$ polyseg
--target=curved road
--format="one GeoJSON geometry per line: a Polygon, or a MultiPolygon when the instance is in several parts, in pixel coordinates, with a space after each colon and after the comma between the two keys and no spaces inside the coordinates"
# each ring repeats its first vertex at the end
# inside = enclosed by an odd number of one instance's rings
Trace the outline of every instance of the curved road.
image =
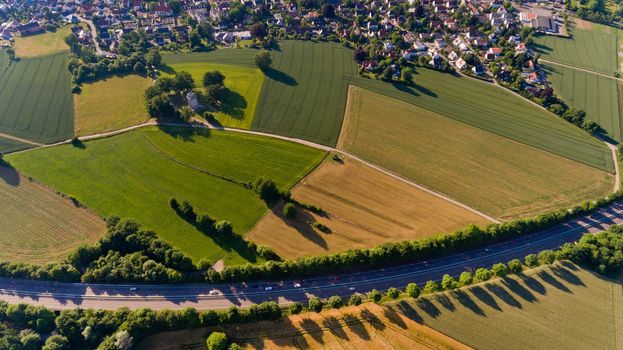
{"type": "Polygon", "coordinates": [[[615,203],[590,215],[584,216],[536,233],[513,240],[484,247],[467,252],[433,260],[382,269],[336,275],[313,279],[212,285],[208,284],[164,285],[108,285],[46,282],[14,279],[0,279],[0,299],[13,303],[21,302],[44,305],[54,309],[82,307],[107,309],[148,307],[153,309],[193,307],[200,309],[222,309],[233,305],[244,306],[265,301],[275,301],[285,304],[295,301],[305,301],[312,295],[327,297],[334,295],[348,296],[355,292],[366,292],[374,288],[382,290],[392,287],[401,287],[413,281],[421,285],[430,279],[438,280],[446,273],[457,277],[461,272],[481,267],[488,267],[497,262],[504,262],[546,249],[554,249],[567,242],[574,242],[584,233],[601,231],[612,225],[623,223],[623,203],[615,203]],[[220,295],[208,295],[213,290],[218,290],[220,295]]]}

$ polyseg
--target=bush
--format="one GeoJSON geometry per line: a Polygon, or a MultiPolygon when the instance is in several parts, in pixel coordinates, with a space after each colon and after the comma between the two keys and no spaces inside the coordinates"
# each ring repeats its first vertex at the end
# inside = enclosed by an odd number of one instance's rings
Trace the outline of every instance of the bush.
{"type": "Polygon", "coordinates": [[[473,277],[471,273],[467,271],[465,271],[460,275],[459,280],[460,285],[465,286],[472,284],[473,280],[473,277]]]}
{"type": "Polygon", "coordinates": [[[362,299],[360,295],[355,293],[356,294],[351,295],[351,296],[349,300],[349,305],[353,305],[356,306],[361,304],[362,303],[362,299]]]}
{"type": "Polygon", "coordinates": [[[292,203],[286,203],[284,207],[283,208],[282,213],[285,218],[291,220],[295,218],[297,214],[297,211],[295,205],[292,203]]]}
{"type": "Polygon", "coordinates": [[[552,264],[556,259],[556,255],[553,251],[549,250],[545,250],[538,253],[538,261],[542,264],[552,264]]]}
{"type": "Polygon", "coordinates": [[[270,204],[276,201],[280,197],[280,193],[277,186],[275,182],[269,179],[265,179],[260,176],[253,186],[254,191],[259,195],[261,199],[270,204]]]}
{"type": "Polygon", "coordinates": [[[42,350],[68,350],[70,349],[70,345],[68,340],[66,337],[59,335],[52,335],[46,340],[45,344],[42,348],[42,350]]]}
{"type": "Polygon", "coordinates": [[[73,85],[72,88],[71,92],[74,94],[78,94],[82,91],[80,86],[78,85],[73,85]]]}
{"type": "Polygon", "coordinates": [[[456,280],[451,276],[449,274],[445,274],[442,279],[441,284],[441,288],[445,290],[452,290],[457,288],[458,284],[456,280]]]}
{"type": "Polygon", "coordinates": [[[294,302],[296,303],[292,303],[289,307],[289,312],[294,315],[301,313],[303,308],[302,304],[298,302],[294,302]]]}
{"type": "Polygon", "coordinates": [[[507,275],[508,273],[508,267],[503,263],[497,263],[493,265],[491,270],[495,275],[499,277],[503,277],[507,275]]]}
{"type": "Polygon", "coordinates": [[[187,220],[192,222],[196,222],[197,216],[192,205],[189,201],[185,200],[179,205],[178,211],[179,215],[186,219],[187,220]]]}
{"type": "Polygon", "coordinates": [[[322,311],[323,305],[323,303],[321,299],[317,297],[313,297],[309,299],[308,304],[308,310],[313,311],[318,313],[322,311]]]}
{"type": "Polygon", "coordinates": [[[335,296],[331,296],[327,301],[328,306],[334,309],[338,309],[342,307],[343,305],[343,301],[341,297],[336,295],[335,296]]]}
{"type": "Polygon", "coordinates": [[[510,272],[515,273],[520,273],[522,270],[522,265],[520,260],[518,259],[514,259],[508,262],[508,268],[510,272]]]}
{"type": "Polygon", "coordinates": [[[405,290],[407,295],[412,298],[418,298],[421,292],[421,291],[417,284],[415,283],[410,283],[406,286],[406,290],[405,290]]]}
{"type": "Polygon", "coordinates": [[[215,222],[215,220],[211,218],[208,214],[202,213],[197,215],[196,220],[197,225],[203,230],[208,230],[212,229],[215,222]]]}
{"type": "Polygon", "coordinates": [[[382,295],[378,290],[374,289],[369,293],[369,298],[372,300],[377,303],[381,300],[382,296],[382,295]]]}
{"type": "Polygon", "coordinates": [[[237,343],[233,343],[229,345],[228,350],[243,350],[244,348],[238,344],[237,343]]]}
{"type": "Polygon", "coordinates": [[[171,198],[169,201],[169,203],[170,207],[176,211],[180,210],[179,209],[179,203],[175,198],[171,198]]]}
{"type": "Polygon", "coordinates": [[[314,222],[312,226],[322,232],[327,233],[331,233],[331,229],[325,225],[319,222],[314,222]]]}
{"type": "Polygon", "coordinates": [[[210,350],[227,350],[227,337],[224,333],[220,332],[212,332],[209,336],[206,341],[207,349],[210,350]]]}
{"type": "Polygon", "coordinates": [[[261,245],[256,247],[256,253],[261,257],[265,259],[271,261],[269,260],[278,261],[282,259],[278,256],[278,255],[271,247],[263,245],[261,245]]]}
{"type": "Polygon", "coordinates": [[[199,260],[196,266],[198,270],[202,271],[206,271],[212,267],[212,263],[208,258],[204,257],[199,260]]]}
{"type": "Polygon", "coordinates": [[[432,281],[428,281],[425,285],[422,292],[425,294],[429,294],[438,292],[440,289],[439,285],[434,281],[430,280],[432,281]]]}
{"type": "Polygon", "coordinates": [[[535,267],[539,265],[539,262],[537,256],[534,254],[530,254],[525,257],[525,262],[526,266],[531,267],[535,267]]]}
{"type": "Polygon", "coordinates": [[[392,299],[396,299],[400,296],[400,292],[396,288],[392,287],[386,291],[386,295],[390,298],[392,299]]]}
{"type": "Polygon", "coordinates": [[[475,273],[475,277],[480,281],[486,281],[492,278],[493,277],[493,273],[489,270],[485,268],[478,268],[475,273]]]}

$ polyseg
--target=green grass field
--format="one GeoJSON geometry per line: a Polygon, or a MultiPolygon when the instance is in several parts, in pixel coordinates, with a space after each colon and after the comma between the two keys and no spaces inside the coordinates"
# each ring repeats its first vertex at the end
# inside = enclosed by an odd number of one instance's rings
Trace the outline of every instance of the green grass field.
{"type": "MultiPolygon", "coordinates": [[[[258,138],[257,142],[248,141],[244,136],[240,136],[241,142],[231,141],[237,135],[209,136],[228,132],[183,130],[163,127],[162,136],[156,135],[155,129],[146,129],[85,143],[83,148],[65,145],[6,156],[9,162],[19,170],[61,192],[75,197],[82,203],[102,216],[116,215],[135,219],[195,259],[207,257],[214,261],[227,255],[227,263],[255,262],[258,258],[240,241],[230,241],[216,242],[179,217],[168,205],[169,198],[175,197],[180,200],[189,200],[195,207],[197,212],[204,212],[219,220],[230,220],[238,233],[245,234],[268,209],[254,192],[239,185],[201,171],[163,153],[150,142],[164,148],[168,145],[166,138],[176,139],[167,141],[180,144],[179,154],[189,154],[195,145],[196,164],[203,166],[214,166],[216,172],[222,164],[231,164],[234,170],[238,167],[255,169],[256,177],[240,168],[238,172],[254,178],[271,171],[300,175],[313,166],[313,162],[304,163],[307,158],[317,160],[313,157],[303,158],[297,163],[278,164],[284,152],[288,158],[294,147],[291,143],[275,141],[279,147],[262,148],[266,143],[258,138]],[[231,147],[228,153],[215,152],[217,157],[208,155],[212,150],[205,146],[210,144],[216,149],[224,147],[216,145],[222,141],[231,147]],[[231,159],[243,158],[251,152],[256,152],[256,159],[245,163],[232,163],[231,159]],[[262,154],[258,149],[267,149],[262,154]],[[219,162],[218,155],[224,157],[219,162]]],[[[289,183],[297,180],[284,177],[282,181],[289,183]]],[[[317,150],[307,152],[317,154],[317,150]]]]}
{"type": "Polygon", "coordinates": [[[83,84],[81,94],[74,96],[75,120],[75,134],[82,136],[116,130],[144,122],[149,119],[147,113],[144,100],[144,90],[151,85],[151,80],[137,75],[130,75],[122,77],[114,76],[91,83],[83,84]]]}
{"type": "Polygon", "coordinates": [[[265,137],[237,133],[212,131],[208,133],[209,137],[192,137],[186,129],[170,129],[171,133],[175,132],[177,137],[173,137],[156,129],[147,129],[142,132],[158,149],[166,154],[182,161],[208,170],[217,176],[221,176],[239,182],[245,183],[254,182],[260,175],[276,182],[278,186],[288,190],[324,159],[326,153],[306,146],[265,137]]]}
{"type": "Polygon", "coordinates": [[[163,54],[163,63],[167,65],[187,64],[200,62],[216,64],[223,64],[247,67],[248,68],[257,68],[254,62],[254,58],[259,51],[254,49],[248,49],[222,49],[206,52],[185,53],[177,54],[163,54]]]}
{"type": "Polygon", "coordinates": [[[17,62],[13,62],[7,67],[8,56],[4,51],[0,51],[0,107],[0,132],[36,141],[47,143],[67,139],[73,135],[74,120],[71,87],[71,78],[66,66],[68,53],[61,53],[40,57],[23,59],[17,62]]]}
{"type": "Polygon", "coordinates": [[[485,350],[503,349],[512,350],[535,349],[562,349],[575,350],[598,349],[621,349],[621,339],[623,323],[623,291],[620,282],[605,279],[571,264],[565,263],[529,271],[524,274],[447,292],[389,303],[388,306],[413,320],[431,327],[473,348],[485,350]]]}
{"type": "Polygon", "coordinates": [[[617,62],[617,35],[598,30],[588,30],[576,28],[572,30],[573,38],[565,38],[545,35],[536,37],[534,47],[535,51],[541,54],[544,59],[559,63],[586,69],[610,75],[619,69],[617,62]]]}
{"type": "Polygon", "coordinates": [[[34,57],[55,54],[60,52],[69,51],[69,48],[63,39],[72,31],[69,25],[64,27],[60,28],[54,32],[48,32],[41,34],[23,37],[17,37],[14,46],[16,56],[21,58],[34,57]]]}
{"type": "Polygon", "coordinates": [[[216,118],[222,126],[249,129],[251,128],[252,123],[264,78],[264,74],[257,68],[230,65],[224,64],[206,63],[201,61],[193,62],[173,63],[168,65],[169,72],[187,71],[192,75],[198,87],[201,88],[203,76],[206,72],[211,71],[218,70],[226,77],[225,82],[225,86],[231,90],[228,98],[224,99],[221,111],[215,114],[216,118]]]}
{"type": "Polygon", "coordinates": [[[273,64],[265,79],[253,124],[253,129],[265,132],[305,139],[326,145],[335,145],[340,131],[349,80],[357,74],[351,51],[333,43],[317,43],[298,41],[280,41],[281,51],[274,54],[273,64]]]}
{"type": "Polygon", "coordinates": [[[360,78],[354,79],[353,84],[375,92],[395,98],[456,120],[531,146],[608,171],[613,172],[614,166],[610,151],[606,146],[577,127],[515,95],[502,88],[472,79],[460,77],[420,68],[414,76],[415,86],[409,87],[399,84],[393,85],[379,81],[360,78]]]}
{"type": "Polygon", "coordinates": [[[621,117],[619,113],[619,105],[616,80],[574,69],[562,66],[543,64],[544,68],[548,75],[548,78],[554,89],[556,94],[571,106],[584,110],[587,114],[586,118],[597,122],[600,126],[606,130],[611,137],[618,141],[622,141],[621,124],[621,117]]]}
{"type": "Polygon", "coordinates": [[[30,145],[10,139],[4,138],[5,137],[0,137],[0,153],[4,153],[3,154],[17,151],[29,148],[31,147],[30,145]]]}
{"type": "Polygon", "coordinates": [[[432,189],[445,194],[495,217],[506,219],[531,216],[537,213],[577,204],[587,199],[596,199],[610,192],[613,187],[613,176],[606,172],[496,135],[401,101],[352,86],[340,147],[352,153],[432,189]]]}

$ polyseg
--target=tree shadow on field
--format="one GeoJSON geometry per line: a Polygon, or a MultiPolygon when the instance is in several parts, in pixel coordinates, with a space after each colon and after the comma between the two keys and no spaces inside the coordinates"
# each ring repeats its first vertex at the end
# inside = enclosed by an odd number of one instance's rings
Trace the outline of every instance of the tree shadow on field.
{"type": "MultiPolygon", "coordinates": [[[[283,216],[282,211],[285,204],[282,200],[271,207],[272,213],[290,227],[294,228],[298,232],[306,239],[326,250],[328,249],[328,245],[326,241],[322,236],[313,226],[316,221],[314,217],[304,208],[298,205],[296,207],[297,213],[295,219],[287,219],[283,216]]],[[[324,234],[331,234],[330,233],[322,233],[324,234]]]]}
{"type": "Polygon", "coordinates": [[[164,73],[174,75],[177,73],[175,69],[168,65],[164,64],[162,64],[162,65],[158,67],[158,70],[164,73]]]}
{"type": "Polygon", "coordinates": [[[264,74],[271,79],[276,81],[290,86],[294,86],[298,85],[298,84],[295,78],[291,76],[284,72],[275,69],[271,67],[268,68],[264,70],[264,74]]]}
{"type": "Polygon", "coordinates": [[[15,168],[10,165],[10,164],[0,160],[0,178],[7,184],[11,186],[19,186],[21,179],[18,173],[15,168]]]}
{"type": "Polygon", "coordinates": [[[195,142],[195,137],[199,136],[202,137],[210,137],[211,133],[210,129],[198,126],[192,123],[182,121],[178,120],[158,120],[157,126],[159,130],[172,137],[186,142],[195,142]],[[180,126],[167,125],[168,123],[174,123],[180,126]]]}
{"type": "Polygon", "coordinates": [[[247,102],[245,98],[240,94],[225,87],[219,96],[221,101],[220,111],[225,114],[235,119],[242,119],[245,117],[244,110],[247,106],[247,102]]]}
{"type": "Polygon", "coordinates": [[[414,82],[408,84],[397,82],[391,82],[392,86],[398,90],[415,96],[419,96],[422,94],[432,97],[437,97],[438,95],[433,91],[425,87],[414,82]]]}

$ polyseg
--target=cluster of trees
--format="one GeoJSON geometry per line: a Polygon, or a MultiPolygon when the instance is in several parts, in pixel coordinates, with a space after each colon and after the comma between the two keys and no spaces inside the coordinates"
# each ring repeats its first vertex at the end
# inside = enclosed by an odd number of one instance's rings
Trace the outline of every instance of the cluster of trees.
{"type": "Polygon", "coordinates": [[[175,198],[171,198],[169,202],[170,207],[181,217],[195,225],[203,232],[207,234],[213,235],[217,234],[221,236],[226,237],[234,235],[233,227],[231,223],[225,220],[217,221],[209,216],[209,214],[205,213],[197,214],[194,209],[191,203],[187,201],[179,202],[175,198]]]}
{"type": "Polygon", "coordinates": [[[183,108],[178,111],[173,102],[173,98],[176,96],[184,98],[186,93],[195,89],[195,83],[190,73],[182,71],[177,73],[172,77],[165,76],[158,78],[155,84],[147,88],[145,92],[145,100],[148,113],[151,117],[162,119],[172,119],[181,118],[188,121],[195,113],[189,108],[183,108]]]}
{"type": "Polygon", "coordinates": [[[143,75],[147,74],[148,64],[144,54],[139,53],[135,53],[130,56],[122,56],[115,59],[111,59],[103,57],[98,57],[93,54],[92,58],[86,58],[84,52],[88,52],[89,48],[81,47],[83,57],[79,57],[74,53],[69,60],[68,68],[73,77],[74,84],[79,84],[100,79],[107,76],[118,74],[124,74],[133,73],[143,75]]]}
{"type": "Polygon", "coordinates": [[[623,193],[619,192],[594,202],[585,202],[575,207],[568,209],[563,209],[540,215],[533,218],[523,219],[496,224],[492,224],[484,228],[470,225],[467,229],[431,238],[409,241],[386,243],[371,249],[357,249],[329,255],[323,255],[284,261],[270,261],[263,264],[250,264],[226,267],[220,272],[209,270],[205,277],[210,282],[229,281],[247,281],[257,279],[270,279],[286,277],[315,275],[357,268],[368,268],[393,265],[426,260],[435,257],[439,257],[475,248],[483,244],[501,241],[529,234],[587,213],[611,203],[623,197],[623,193]]]}

